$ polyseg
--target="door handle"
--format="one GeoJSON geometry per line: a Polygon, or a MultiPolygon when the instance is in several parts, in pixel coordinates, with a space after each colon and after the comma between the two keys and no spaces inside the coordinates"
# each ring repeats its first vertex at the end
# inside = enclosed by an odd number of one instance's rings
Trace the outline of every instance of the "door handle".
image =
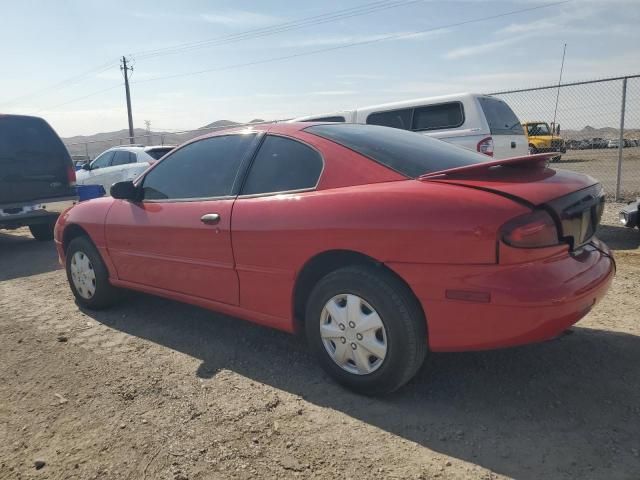
{"type": "Polygon", "coordinates": [[[216,213],[209,213],[211,214],[206,214],[201,217],[200,220],[205,224],[210,225],[214,225],[219,223],[220,219],[220,215],[216,213]]]}
{"type": "Polygon", "coordinates": [[[511,143],[511,148],[516,148],[516,143],[517,142],[513,141],[511,143]]]}

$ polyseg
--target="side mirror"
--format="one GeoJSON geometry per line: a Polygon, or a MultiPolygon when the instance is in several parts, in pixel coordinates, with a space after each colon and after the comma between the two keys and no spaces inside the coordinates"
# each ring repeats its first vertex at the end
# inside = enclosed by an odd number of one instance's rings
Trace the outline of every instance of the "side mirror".
{"type": "Polygon", "coordinates": [[[90,163],[86,163],[84,164],[83,164],[81,168],[83,168],[81,169],[87,171],[91,170],[91,168],[90,163]]]}
{"type": "Polygon", "coordinates": [[[133,201],[137,201],[139,198],[139,191],[132,181],[123,181],[115,183],[111,186],[110,190],[110,194],[113,198],[133,201]]]}
{"type": "Polygon", "coordinates": [[[560,135],[560,124],[558,124],[557,127],[557,135],[560,135]]]}

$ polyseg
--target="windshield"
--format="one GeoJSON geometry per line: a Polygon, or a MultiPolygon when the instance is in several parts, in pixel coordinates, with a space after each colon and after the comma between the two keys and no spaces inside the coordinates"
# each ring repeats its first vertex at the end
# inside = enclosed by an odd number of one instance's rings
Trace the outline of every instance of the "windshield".
{"type": "Polygon", "coordinates": [[[549,126],[545,123],[538,123],[534,124],[527,124],[528,136],[535,136],[550,135],[549,126]]]}
{"type": "Polygon", "coordinates": [[[332,141],[357,152],[406,176],[416,178],[423,174],[485,162],[491,159],[486,156],[421,134],[399,129],[372,125],[350,124],[325,124],[308,127],[305,131],[332,141]]]}
{"type": "Polygon", "coordinates": [[[158,160],[171,151],[176,147],[165,147],[163,148],[157,148],[146,150],[146,153],[156,160],[158,160]]]}

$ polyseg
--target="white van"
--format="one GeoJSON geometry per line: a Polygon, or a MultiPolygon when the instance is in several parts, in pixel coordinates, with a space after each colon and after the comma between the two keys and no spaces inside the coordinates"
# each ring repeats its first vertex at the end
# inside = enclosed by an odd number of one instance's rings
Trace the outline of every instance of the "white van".
{"type": "Polygon", "coordinates": [[[528,155],[528,144],[520,121],[507,103],[495,97],[480,94],[465,93],[397,102],[313,116],[301,117],[291,120],[301,122],[342,122],[380,125],[414,131],[500,159],[528,155]]]}

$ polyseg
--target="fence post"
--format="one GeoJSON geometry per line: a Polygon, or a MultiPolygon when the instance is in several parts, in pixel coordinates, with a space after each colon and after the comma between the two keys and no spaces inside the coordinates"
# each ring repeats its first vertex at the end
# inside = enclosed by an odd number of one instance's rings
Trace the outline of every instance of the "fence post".
{"type": "Polygon", "coordinates": [[[627,77],[624,77],[622,87],[622,101],[621,105],[620,126],[617,169],[616,190],[615,198],[617,202],[620,200],[621,180],[621,175],[623,155],[624,143],[624,131],[625,117],[626,99],[627,81],[627,77]]]}

